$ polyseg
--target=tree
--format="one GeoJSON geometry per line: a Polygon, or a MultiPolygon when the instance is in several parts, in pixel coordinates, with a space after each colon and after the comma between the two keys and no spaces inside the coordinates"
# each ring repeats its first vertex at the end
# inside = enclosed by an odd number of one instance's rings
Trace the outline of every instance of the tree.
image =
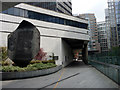
{"type": "Polygon", "coordinates": [[[114,47],[111,49],[110,56],[120,56],[120,47],[114,47]]]}

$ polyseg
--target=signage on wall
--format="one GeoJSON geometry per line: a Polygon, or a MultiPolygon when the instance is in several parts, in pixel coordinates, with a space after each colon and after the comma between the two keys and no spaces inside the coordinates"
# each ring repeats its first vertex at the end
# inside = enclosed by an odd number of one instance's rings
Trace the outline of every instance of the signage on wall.
{"type": "Polygon", "coordinates": [[[54,60],[58,60],[59,58],[59,56],[54,56],[54,60]]]}

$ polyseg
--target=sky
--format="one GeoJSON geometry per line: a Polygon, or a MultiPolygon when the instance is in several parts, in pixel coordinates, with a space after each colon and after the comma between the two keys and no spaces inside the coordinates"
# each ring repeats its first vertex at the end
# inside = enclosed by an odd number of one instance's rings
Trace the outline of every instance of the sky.
{"type": "Polygon", "coordinates": [[[75,14],[79,14],[90,13],[94,13],[97,19],[97,22],[104,21],[105,19],[105,9],[108,7],[107,0],[72,0],[72,13],[75,14]]]}

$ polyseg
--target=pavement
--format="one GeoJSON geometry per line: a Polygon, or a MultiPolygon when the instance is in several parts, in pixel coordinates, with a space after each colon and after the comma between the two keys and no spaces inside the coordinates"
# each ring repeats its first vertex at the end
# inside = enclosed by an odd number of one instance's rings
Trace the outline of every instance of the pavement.
{"type": "Polygon", "coordinates": [[[14,80],[12,80],[2,81],[2,88],[32,88],[38,90],[40,88],[44,89],[45,88],[55,88],[53,89],[58,88],[112,88],[110,89],[114,88],[118,88],[119,87],[118,84],[117,84],[110,79],[106,76],[97,70],[93,67],[89,65],[85,65],[83,62],[79,61],[75,61],[73,62],[68,66],[55,73],[49,75],[37,77],[24,79],[14,80]]]}

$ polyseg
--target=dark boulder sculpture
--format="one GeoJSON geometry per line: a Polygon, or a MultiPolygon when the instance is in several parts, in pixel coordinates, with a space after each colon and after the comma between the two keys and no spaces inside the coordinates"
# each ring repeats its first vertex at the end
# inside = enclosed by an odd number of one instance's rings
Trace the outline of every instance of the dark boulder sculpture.
{"type": "Polygon", "coordinates": [[[8,57],[18,66],[22,67],[27,66],[30,62],[38,53],[40,49],[40,33],[39,31],[34,25],[27,21],[23,20],[15,31],[8,35],[8,57]]]}

